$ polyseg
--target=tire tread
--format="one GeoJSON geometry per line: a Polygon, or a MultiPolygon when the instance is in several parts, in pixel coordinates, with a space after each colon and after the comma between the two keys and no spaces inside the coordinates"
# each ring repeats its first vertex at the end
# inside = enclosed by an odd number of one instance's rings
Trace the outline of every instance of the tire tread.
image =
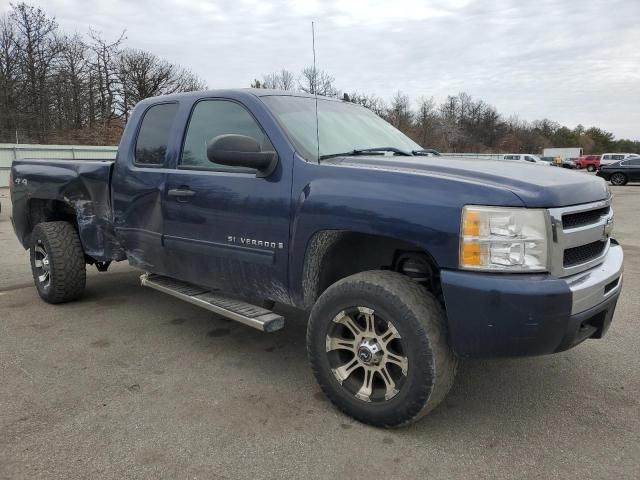
{"type": "Polygon", "coordinates": [[[71,301],[82,295],[86,284],[86,270],[84,254],[78,234],[75,229],[70,223],[62,221],[40,223],[36,226],[32,235],[32,250],[31,257],[32,271],[38,292],[43,299],[49,303],[56,304],[71,301]],[[33,259],[33,248],[38,240],[45,242],[50,260],[50,284],[48,290],[44,291],[39,285],[33,259]]]}

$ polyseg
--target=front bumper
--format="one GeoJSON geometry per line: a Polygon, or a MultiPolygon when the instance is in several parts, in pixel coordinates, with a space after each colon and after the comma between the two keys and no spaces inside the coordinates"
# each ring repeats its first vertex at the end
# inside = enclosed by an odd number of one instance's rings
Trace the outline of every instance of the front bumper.
{"type": "Polygon", "coordinates": [[[622,286],[623,252],[620,246],[613,243],[600,265],[569,277],[559,278],[546,274],[496,274],[446,270],[440,273],[453,350],[460,356],[480,358],[490,357],[542,355],[566,350],[589,338],[600,338],[605,334],[611,322],[622,286]]]}

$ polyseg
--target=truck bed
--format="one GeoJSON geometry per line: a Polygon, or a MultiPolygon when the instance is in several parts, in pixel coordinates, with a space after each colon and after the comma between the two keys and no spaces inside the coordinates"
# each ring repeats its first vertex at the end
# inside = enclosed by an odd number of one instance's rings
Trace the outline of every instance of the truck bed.
{"type": "Polygon", "coordinates": [[[114,234],[110,194],[110,181],[113,169],[114,161],[78,160],[38,160],[17,160],[12,163],[11,174],[13,206],[12,220],[18,239],[25,248],[29,248],[30,234],[34,226],[43,215],[48,220],[72,220],[77,227],[85,254],[96,262],[125,259],[124,253],[114,234]]]}

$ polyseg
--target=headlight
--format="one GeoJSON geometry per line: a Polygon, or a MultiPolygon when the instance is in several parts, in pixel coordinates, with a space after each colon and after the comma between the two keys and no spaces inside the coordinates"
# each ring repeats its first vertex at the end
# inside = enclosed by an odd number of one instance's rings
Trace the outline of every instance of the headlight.
{"type": "Polygon", "coordinates": [[[542,209],[511,208],[476,206],[464,206],[462,214],[460,245],[460,268],[465,269],[492,271],[536,272],[547,271],[548,236],[547,231],[547,212],[542,209]]]}

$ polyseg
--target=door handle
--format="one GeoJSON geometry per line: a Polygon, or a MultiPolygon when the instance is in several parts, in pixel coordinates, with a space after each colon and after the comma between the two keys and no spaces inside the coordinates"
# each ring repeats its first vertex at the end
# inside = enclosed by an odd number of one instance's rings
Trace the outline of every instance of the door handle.
{"type": "Polygon", "coordinates": [[[191,197],[195,195],[195,192],[190,190],[184,189],[172,189],[168,190],[168,196],[181,197],[191,197]]]}
{"type": "Polygon", "coordinates": [[[195,196],[195,192],[186,188],[180,188],[176,189],[171,189],[167,191],[168,196],[173,197],[177,197],[177,201],[186,201],[191,197],[195,196]]]}

